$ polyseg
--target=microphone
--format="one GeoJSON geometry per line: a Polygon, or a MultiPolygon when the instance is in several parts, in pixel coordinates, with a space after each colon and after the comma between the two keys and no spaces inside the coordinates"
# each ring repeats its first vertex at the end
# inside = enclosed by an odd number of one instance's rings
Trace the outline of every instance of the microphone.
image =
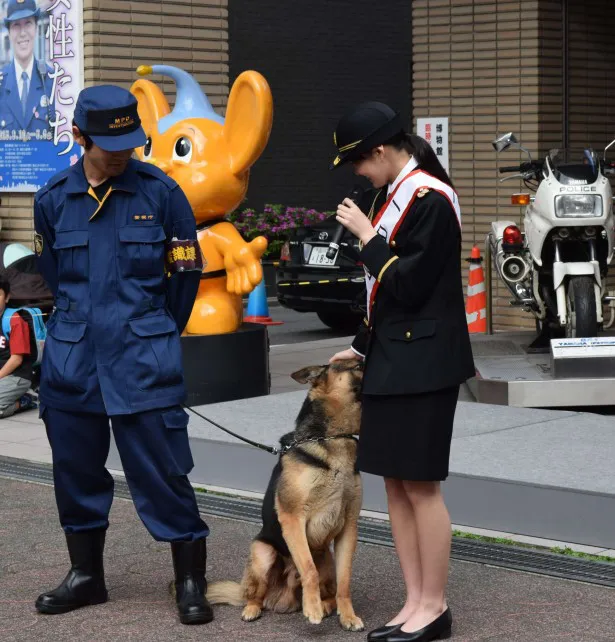
{"type": "MultiPolygon", "coordinates": [[[[333,236],[326,253],[326,257],[330,260],[334,259],[339,250],[342,237],[345,230],[344,226],[339,223],[333,234],[333,236]]],[[[358,205],[359,202],[364,192],[364,188],[359,185],[355,185],[350,192],[347,197],[348,198],[358,205]]]]}

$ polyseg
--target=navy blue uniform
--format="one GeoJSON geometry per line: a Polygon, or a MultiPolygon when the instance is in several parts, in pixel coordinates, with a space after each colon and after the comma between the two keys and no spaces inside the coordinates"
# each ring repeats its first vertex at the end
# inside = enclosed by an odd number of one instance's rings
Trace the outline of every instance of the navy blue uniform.
{"type": "Polygon", "coordinates": [[[15,62],[8,63],[0,72],[0,129],[5,130],[27,131],[29,133],[42,132],[50,129],[49,120],[54,118],[54,107],[50,99],[53,81],[47,76],[53,70],[42,62],[35,59],[32,70],[32,76],[29,80],[26,108],[24,113],[20,97],[21,80],[16,78],[15,62]]]}
{"type": "Polygon", "coordinates": [[[180,272],[168,278],[164,261],[165,244],[173,239],[197,240],[195,220],[187,199],[176,183],[155,167],[132,159],[123,174],[109,180],[107,192],[99,198],[87,182],[82,161],[55,176],[36,194],[34,209],[37,251],[40,270],[55,296],[56,308],[48,324],[48,334],[43,357],[40,393],[41,411],[53,451],[55,487],[61,522],[67,534],[106,526],[113,490],[112,479],[104,467],[109,448],[109,416],[128,482],[140,517],[154,538],[165,541],[193,540],[207,536],[209,530],[199,516],[194,494],[186,476],[193,466],[187,435],[188,414],[179,406],[185,397],[181,358],[180,334],[188,320],[198,288],[200,272],[180,272]]]}

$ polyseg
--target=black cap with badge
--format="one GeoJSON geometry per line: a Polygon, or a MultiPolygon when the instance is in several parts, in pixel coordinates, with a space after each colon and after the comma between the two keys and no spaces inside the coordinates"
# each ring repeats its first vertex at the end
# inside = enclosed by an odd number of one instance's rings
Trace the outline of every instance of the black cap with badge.
{"type": "Polygon", "coordinates": [[[333,169],[349,161],[356,160],[362,154],[384,143],[397,134],[403,131],[403,128],[400,115],[384,103],[374,101],[362,103],[354,107],[341,118],[334,133],[334,143],[339,150],[329,168],[333,169]]]}
{"type": "Polygon", "coordinates": [[[79,94],[74,113],[74,120],[75,124],[83,134],[87,134],[98,147],[108,152],[122,151],[143,146],[147,140],[142,128],[137,108],[137,99],[126,89],[112,85],[100,85],[83,89],[79,94]]]}

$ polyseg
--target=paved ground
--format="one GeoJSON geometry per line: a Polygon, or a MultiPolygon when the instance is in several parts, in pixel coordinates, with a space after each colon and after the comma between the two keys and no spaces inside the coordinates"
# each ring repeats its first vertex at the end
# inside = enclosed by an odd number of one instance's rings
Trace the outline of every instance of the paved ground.
{"type": "MultiPolygon", "coordinates": [[[[111,602],[60,616],[39,616],[32,606],[38,592],[51,588],[66,574],[67,562],[64,540],[57,523],[52,488],[0,478],[0,639],[4,642],[41,642],[67,640],[76,642],[209,640],[222,642],[255,640],[288,642],[365,640],[365,634],[343,632],[333,616],[319,626],[311,626],[299,615],[266,615],[256,623],[246,624],[239,619],[239,610],[231,607],[216,607],[216,620],[208,626],[186,627],[178,623],[166,586],[171,575],[169,545],[153,542],[139,522],[131,503],[117,498],[113,505],[106,555],[107,579],[111,602]]],[[[614,640],[613,612],[615,608],[615,590],[455,561],[451,567],[449,600],[455,619],[453,641],[525,642],[571,640],[586,642],[608,642],[614,640]]],[[[401,577],[393,550],[360,544],[355,563],[353,596],[356,610],[370,629],[380,625],[393,613],[402,596],[401,577]]],[[[250,540],[258,529],[254,524],[206,517],[210,527],[208,574],[210,579],[237,579],[241,574],[250,540]]]]}

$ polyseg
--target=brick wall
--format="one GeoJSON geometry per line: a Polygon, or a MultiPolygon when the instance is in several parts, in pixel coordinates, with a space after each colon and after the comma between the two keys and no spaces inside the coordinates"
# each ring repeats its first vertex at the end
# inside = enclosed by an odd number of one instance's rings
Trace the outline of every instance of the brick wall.
{"type": "MultiPolygon", "coordinates": [[[[413,117],[449,116],[449,164],[452,178],[460,195],[463,231],[463,255],[468,256],[474,242],[483,249],[490,222],[496,218],[520,221],[521,209],[508,204],[510,194],[520,190],[519,182],[512,181],[499,185],[497,172],[498,160],[490,143],[499,134],[511,131],[531,150],[539,148],[539,124],[543,108],[539,100],[541,73],[539,39],[539,1],[505,2],[489,2],[478,0],[414,0],[413,5],[413,117]]],[[[494,327],[532,326],[531,320],[509,307],[504,288],[499,288],[494,299],[494,327]]],[[[508,152],[499,163],[512,166],[520,158],[516,152],[508,152]]]]}
{"type": "MultiPolygon", "coordinates": [[[[136,78],[135,71],[138,65],[161,63],[178,66],[193,74],[206,92],[214,108],[223,111],[228,95],[228,57],[227,0],[134,0],[130,2],[123,0],[84,0],[84,79],[86,85],[106,83],[118,84],[128,88],[136,78]]],[[[33,195],[2,193],[0,209],[2,224],[0,238],[29,243],[32,238],[32,209],[33,195]]],[[[174,84],[165,79],[163,87],[171,103],[174,96],[174,84]]],[[[158,83],[163,79],[154,75],[153,80],[158,83]]]]}
{"type": "MultiPolygon", "coordinates": [[[[448,116],[450,120],[450,151],[451,175],[459,191],[463,211],[464,255],[475,242],[482,248],[492,219],[509,219],[521,223],[523,209],[509,205],[510,193],[526,190],[521,182],[498,183],[497,165],[514,165],[525,156],[511,150],[497,157],[490,144],[497,134],[513,131],[535,158],[541,158],[551,147],[561,147],[565,141],[564,111],[567,106],[568,146],[603,148],[615,135],[615,90],[612,70],[615,57],[614,18],[610,0],[591,2],[591,12],[584,0],[523,0],[516,2],[485,0],[414,0],[413,5],[413,114],[415,118],[423,116],[448,116]],[[568,83],[564,82],[564,5],[568,6],[568,83]]],[[[509,306],[510,297],[504,287],[495,282],[493,318],[495,330],[534,326],[531,316],[509,306]]]]}

